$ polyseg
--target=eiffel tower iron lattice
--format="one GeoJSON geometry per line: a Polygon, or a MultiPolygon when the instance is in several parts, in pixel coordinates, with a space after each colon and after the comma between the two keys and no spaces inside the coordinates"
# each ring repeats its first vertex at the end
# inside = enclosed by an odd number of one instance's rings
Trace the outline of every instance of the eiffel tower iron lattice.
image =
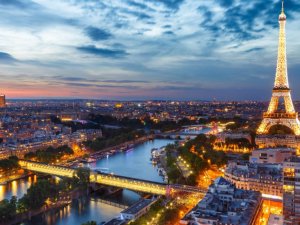
{"type": "Polygon", "coordinates": [[[295,135],[300,135],[300,124],[298,118],[298,113],[295,111],[291,96],[291,91],[289,87],[287,68],[286,51],[286,38],[285,34],[286,16],[284,12],[284,5],[282,0],[282,8],[281,12],[279,16],[279,22],[280,28],[279,33],[279,37],[278,54],[275,81],[271,99],[267,112],[264,112],[262,121],[260,125],[257,130],[257,134],[269,134],[270,128],[276,125],[282,125],[287,127],[291,129],[295,135]],[[284,104],[284,109],[280,109],[279,104],[282,99],[284,104]]]}

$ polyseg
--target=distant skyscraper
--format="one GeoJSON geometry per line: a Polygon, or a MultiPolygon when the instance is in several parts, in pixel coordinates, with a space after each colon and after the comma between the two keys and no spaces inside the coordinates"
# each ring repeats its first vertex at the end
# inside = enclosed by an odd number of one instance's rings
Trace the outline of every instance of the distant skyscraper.
{"type": "Polygon", "coordinates": [[[6,106],[6,100],[5,95],[1,94],[0,97],[0,106],[1,108],[6,106]]]}
{"type": "Polygon", "coordinates": [[[286,41],[285,32],[286,16],[284,12],[283,1],[282,2],[282,10],[279,16],[280,31],[279,32],[279,43],[278,50],[277,67],[275,80],[274,87],[272,93],[272,97],[267,111],[263,115],[263,120],[260,125],[257,131],[257,134],[268,134],[271,128],[276,125],[282,125],[288,128],[296,135],[300,135],[300,124],[298,118],[298,113],[295,111],[291,97],[288,79],[287,67],[286,52],[286,41]]]}

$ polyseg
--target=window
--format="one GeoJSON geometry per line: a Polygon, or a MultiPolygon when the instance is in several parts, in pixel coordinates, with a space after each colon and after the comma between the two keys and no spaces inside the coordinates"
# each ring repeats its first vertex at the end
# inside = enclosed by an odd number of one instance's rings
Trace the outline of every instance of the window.
{"type": "Polygon", "coordinates": [[[283,170],[285,178],[286,177],[295,177],[295,169],[293,168],[284,168],[283,170]]]}
{"type": "Polygon", "coordinates": [[[283,185],[283,189],[285,192],[289,192],[293,193],[294,191],[294,186],[290,185],[283,185]]]}

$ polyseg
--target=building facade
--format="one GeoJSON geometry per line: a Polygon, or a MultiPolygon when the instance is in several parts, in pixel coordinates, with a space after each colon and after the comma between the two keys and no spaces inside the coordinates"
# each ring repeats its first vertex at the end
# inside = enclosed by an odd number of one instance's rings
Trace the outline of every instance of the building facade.
{"type": "Polygon", "coordinates": [[[272,148],[280,146],[285,147],[289,147],[293,148],[300,149],[300,136],[290,135],[258,135],[255,140],[256,144],[260,148],[272,148]]]}
{"type": "Polygon", "coordinates": [[[251,163],[271,163],[269,164],[283,163],[284,161],[285,160],[296,154],[296,150],[292,148],[269,148],[265,149],[257,149],[253,151],[252,152],[249,161],[251,163]]]}
{"type": "Polygon", "coordinates": [[[262,193],[264,197],[282,198],[282,166],[279,164],[263,164],[251,163],[242,161],[240,162],[229,162],[225,171],[224,178],[237,186],[235,187],[245,190],[249,190],[258,191],[262,193]]]}
{"type": "Polygon", "coordinates": [[[6,99],[5,95],[1,94],[0,97],[0,108],[2,108],[6,106],[6,99]]]}
{"type": "Polygon", "coordinates": [[[283,163],[283,207],[284,225],[291,225],[300,224],[300,158],[295,156],[290,158],[283,163]]]}

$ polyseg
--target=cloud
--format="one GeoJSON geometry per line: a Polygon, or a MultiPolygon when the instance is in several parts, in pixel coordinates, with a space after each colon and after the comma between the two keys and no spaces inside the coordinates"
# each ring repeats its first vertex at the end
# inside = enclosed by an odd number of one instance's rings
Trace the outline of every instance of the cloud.
{"type": "Polygon", "coordinates": [[[168,91],[196,91],[201,89],[203,88],[199,85],[197,86],[191,85],[187,85],[183,86],[177,85],[165,85],[161,86],[158,86],[153,88],[153,90],[168,91]]]}
{"type": "Polygon", "coordinates": [[[86,78],[85,74],[80,77],[74,77],[62,76],[46,77],[42,77],[47,80],[51,79],[58,80],[67,81],[78,82],[82,82],[99,83],[109,83],[122,84],[139,83],[150,83],[150,81],[142,80],[110,80],[96,79],[86,78]]]}
{"type": "Polygon", "coordinates": [[[233,0],[216,0],[216,2],[220,4],[220,5],[224,7],[228,7],[232,6],[235,1],[233,0]]]}
{"type": "Polygon", "coordinates": [[[222,28],[215,22],[217,21],[213,21],[213,12],[206,6],[200,6],[199,8],[198,6],[198,11],[202,14],[203,20],[200,24],[200,27],[213,33],[214,34],[219,34],[220,31],[221,33],[222,28]]]}
{"type": "Polygon", "coordinates": [[[124,14],[133,16],[140,20],[144,20],[149,22],[149,20],[153,19],[151,18],[153,17],[148,14],[140,11],[136,11],[127,9],[121,9],[120,12],[124,13],[124,14]]]}
{"type": "Polygon", "coordinates": [[[245,51],[247,53],[260,51],[265,49],[264,48],[258,47],[254,48],[252,48],[245,51]]]}
{"type": "Polygon", "coordinates": [[[122,88],[129,89],[137,89],[141,88],[139,86],[125,85],[116,85],[100,84],[84,83],[78,83],[68,82],[64,82],[66,83],[61,83],[61,84],[69,86],[80,87],[88,87],[105,88],[109,88],[124,89],[122,88]]]}
{"type": "Polygon", "coordinates": [[[114,58],[121,58],[127,56],[128,54],[127,52],[123,50],[113,49],[103,48],[99,48],[93,45],[87,45],[89,46],[85,46],[77,47],[78,50],[85,53],[94,55],[103,57],[114,58]]]}
{"type": "Polygon", "coordinates": [[[173,31],[165,31],[164,34],[169,35],[175,35],[173,31]]]}
{"type": "MultiPolygon", "coordinates": [[[[78,81],[93,82],[97,82],[97,80],[91,79],[86,78],[82,76],[83,77],[76,77],[60,76],[53,76],[55,77],[50,77],[52,79],[58,80],[69,81],[78,81]]],[[[49,77],[45,77],[45,79],[49,79],[50,78],[49,77]]]]}
{"type": "Polygon", "coordinates": [[[174,10],[178,10],[180,6],[185,0],[162,0],[158,1],[154,0],[146,0],[149,1],[153,2],[155,1],[157,3],[163,4],[168,8],[174,10]]]}
{"type": "Polygon", "coordinates": [[[100,82],[109,83],[150,83],[149,81],[141,80],[104,80],[100,82]]]}
{"type": "Polygon", "coordinates": [[[31,4],[33,3],[30,1],[27,2],[27,5],[25,1],[21,0],[0,0],[0,5],[5,6],[11,6],[21,8],[26,8],[31,4]]]}
{"type": "MultiPolygon", "coordinates": [[[[200,25],[202,27],[211,32],[218,37],[228,37],[230,34],[234,39],[234,41],[241,41],[256,40],[262,38],[265,34],[267,29],[270,28],[274,29],[278,24],[278,16],[281,6],[277,1],[278,4],[274,3],[274,0],[266,0],[262,1],[258,0],[254,0],[250,2],[238,0],[215,0],[215,4],[218,4],[223,10],[223,15],[221,16],[216,15],[213,8],[206,5],[201,5],[198,9],[204,18],[200,25]]],[[[300,9],[300,3],[294,0],[292,0],[285,4],[289,9],[287,13],[288,15],[300,9]]]]}
{"type": "Polygon", "coordinates": [[[128,5],[132,6],[139,9],[149,11],[155,11],[155,10],[144,3],[137,2],[132,0],[127,0],[128,5]]]}
{"type": "Polygon", "coordinates": [[[12,63],[17,62],[17,59],[16,59],[12,56],[9,54],[5,52],[0,52],[0,63],[12,63]]]}
{"type": "Polygon", "coordinates": [[[85,34],[90,38],[95,41],[106,40],[110,39],[112,36],[112,34],[108,32],[107,31],[96,27],[90,26],[85,29],[85,34]]]}

